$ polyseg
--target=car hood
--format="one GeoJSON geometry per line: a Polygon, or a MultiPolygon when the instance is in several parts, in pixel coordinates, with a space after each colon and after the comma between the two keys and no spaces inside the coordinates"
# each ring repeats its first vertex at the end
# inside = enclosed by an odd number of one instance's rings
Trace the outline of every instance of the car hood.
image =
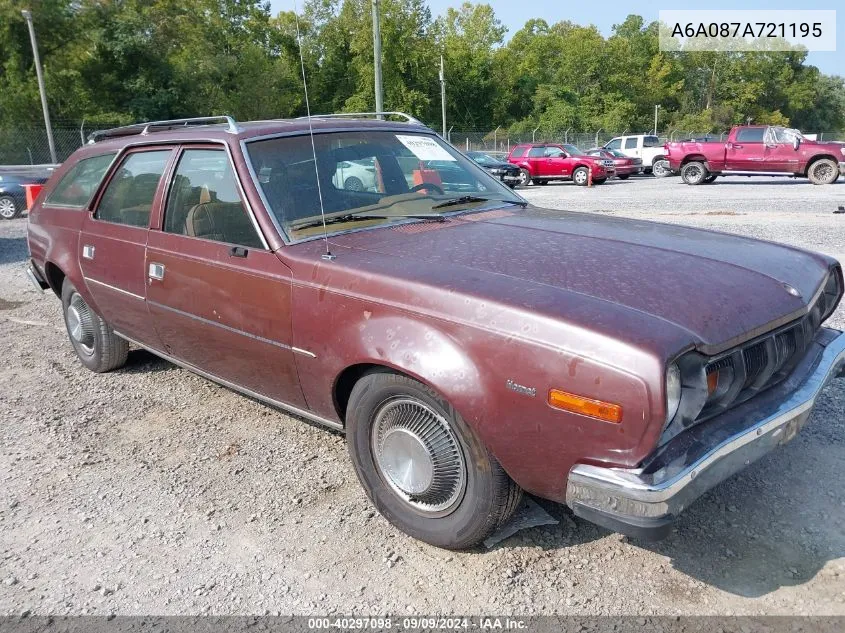
{"type": "Polygon", "coordinates": [[[355,250],[361,255],[349,262],[358,272],[373,272],[405,279],[406,287],[421,295],[423,284],[451,293],[464,293],[556,319],[576,321],[585,328],[602,330],[610,335],[673,340],[673,345],[683,339],[707,353],[715,353],[799,317],[816,295],[835,259],[781,245],[732,235],[671,225],[581,213],[529,209],[500,209],[454,217],[443,223],[411,224],[332,237],[334,245],[355,250]],[[650,331],[642,332],[644,323],[650,323],[650,331]]]}

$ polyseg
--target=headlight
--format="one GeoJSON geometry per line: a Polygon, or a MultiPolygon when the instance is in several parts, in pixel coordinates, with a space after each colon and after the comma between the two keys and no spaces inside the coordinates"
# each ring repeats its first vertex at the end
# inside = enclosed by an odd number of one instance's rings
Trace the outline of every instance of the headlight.
{"type": "Polygon", "coordinates": [[[840,148],[840,152],[844,155],[845,155],[845,146],[844,146],[840,148]]]}
{"type": "Polygon", "coordinates": [[[839,269],[835,269],[831,273],[828,278],[819,302],[821,305],[821,321],[827,319],[834,311],[842,293],[842,289],[840,286],[840,273],[839,269]]]}
{"type": "Polygon", "coordinates": [[[666,423],[668,424],[675,416],[678,410],[681,400],[682,388],[681,373],[677,364],[673,363],[667,368],[666,383],[667,405],[667,412],[666,423]]]}

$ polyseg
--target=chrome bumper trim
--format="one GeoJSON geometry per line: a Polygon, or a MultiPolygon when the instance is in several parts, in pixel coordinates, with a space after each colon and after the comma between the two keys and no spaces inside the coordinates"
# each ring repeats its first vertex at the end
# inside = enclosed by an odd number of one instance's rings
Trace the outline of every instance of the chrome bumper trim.
{"type": "MultiPolygon", "coordinates": [[[[640,534],[651,525],[665,527],[699,496],[777,447],[791,440],[806,423],[819,394],[832,379],[845,376],[845,334],[822,328],[817,338],[815,354],[808,352],[810,366],[796,367],[799,383],[779,404],[775,402],[768,414],[756,422],[742,425],[742,429],[686,464],[676,459],[646,475],[641,469],[620,469],[581,464],[575,466],[570,472],[567,487],[567,503],[575,513],[624,532],[626,526],[631,526],[634,533],[640,534]]],[[[740,406],[754,406],[752,401],[740,406]]],[[[766,393],[760,396],[766,403],[766,393]]]]}
{"type": "Polygon", "coordinates": [[[40,281],[39,277],[33,267],[33,263],[27,263],[25,267],[25,273],[27,277],[38,292],[43,294],[45,292],[45,288],[41,285],[46,282],[40,281]]]}

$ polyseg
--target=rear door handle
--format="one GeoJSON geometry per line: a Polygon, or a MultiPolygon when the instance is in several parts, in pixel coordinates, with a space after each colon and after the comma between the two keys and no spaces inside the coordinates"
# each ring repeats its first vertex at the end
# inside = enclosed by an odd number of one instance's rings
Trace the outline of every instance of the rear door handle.
{"type": "Polygon", "coordinates": [[[163,280],[165,272],[165,266],[161,264],[157,263],[149,263],[149,278],[156,280],[163,280]]]}
{"type": "Polygon", "coordinates": [[[95,253],[95,247],[92,245],[83,245],[82,256],[84,259],[93,260],[95,253]]]}
{"type": "Polygon", "coordinates": [[[733,149],[743,149],[743,145],[739,145],[735,144],[731,147],[733,147],[733,149]]]}

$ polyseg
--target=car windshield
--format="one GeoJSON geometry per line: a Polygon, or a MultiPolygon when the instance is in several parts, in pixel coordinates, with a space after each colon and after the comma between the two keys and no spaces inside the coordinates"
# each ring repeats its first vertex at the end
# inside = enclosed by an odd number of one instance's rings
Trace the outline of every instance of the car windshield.
{"type": "Polygon", "coordinates": [[[584,153],[577,147],[571,144],[565,144],[561,147],[570,155],[584,155],[584,153]]]}
{"type": "Polygon", "coordinates": [[[433,135],[413,132],[350,131],[314,134],[315,163],[309,135],[285,136],[248,142],[248,156],[259,187],[270,209],[289,238],[294,241],[322,236],[321,195],[329,232],[335,233],[416,218],[471,211],[500,202],[524,205],[522,199],[476,164],[433,135]]]}
{"type": "Polygon", "coordinates": [[[619,158],[627,158],[627,155],[626,155],[620,151],[616,150],[606,150],[613,156],[619,158]]]}
{"type": "Polygon", "coordinates": [[[482,165],[492,165],[497,164],[501,161],[499,161],[489,155],[483,153],[479,153],[470,153],[469,155],[473,160],[482,165]]]}

